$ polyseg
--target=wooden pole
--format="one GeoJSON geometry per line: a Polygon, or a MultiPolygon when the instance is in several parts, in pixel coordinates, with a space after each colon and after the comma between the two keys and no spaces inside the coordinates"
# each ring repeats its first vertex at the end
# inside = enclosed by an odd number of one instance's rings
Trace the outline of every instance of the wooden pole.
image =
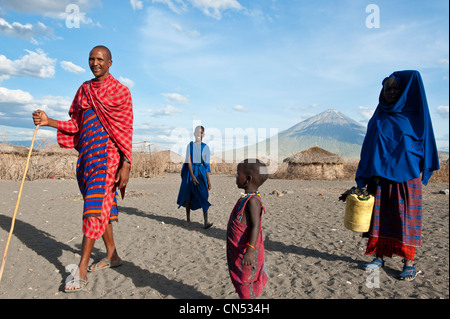
{"type": "Polygon", "coordinates": [[[34,136],[33,136],[27,159],[24,173],[19,192],[13,217],[9,234],[4,253],[1,266],[0,273],[0,282],[1,280],[4,269],[5,263],[6,263],[7,253],[9,245],[12,235],[14,227],[16,215],[18,210],[19,205],[22,191],[25,179],[26,179],[27,172],[32,151],[34,143],[39,126],[38,124],[35,129],[34,136]]]}

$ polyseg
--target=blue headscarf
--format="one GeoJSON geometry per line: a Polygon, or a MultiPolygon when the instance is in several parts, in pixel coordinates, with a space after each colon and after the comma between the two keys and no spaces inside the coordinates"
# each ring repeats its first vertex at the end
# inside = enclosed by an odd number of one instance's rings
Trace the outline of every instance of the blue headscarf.
{"type": "Polygon", "coordinates": [[[426,97],[421,77],[419,71],[396,71],[389,76],[394,78],[402,89],[402,94],[395,104],[388,105],[383,98],[383,88],[381,91],[378,106],[368,124],[367,131],[361,151],[361,157],[355,179],[359,188],[367,185],[371,177],[378,176],[400,183],[422,176],[422,183],[426,185],[434,170],[439,170],[439,159],[426,97]]]}

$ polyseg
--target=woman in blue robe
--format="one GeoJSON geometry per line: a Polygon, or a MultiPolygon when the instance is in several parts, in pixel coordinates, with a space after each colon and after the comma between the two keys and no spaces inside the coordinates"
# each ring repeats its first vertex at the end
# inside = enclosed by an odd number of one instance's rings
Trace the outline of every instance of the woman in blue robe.
{"type": "Polygon", "coordinates": [[[426,185],[434,171],[439,169],[439,159],[425,92],[421,76],[417,70],[396,71],[382,81],[383,87],[380,94],[378,106],[368,124],[367,133],[362,147],[360,160],[355,179],[359,188],[367,186],[375,196],[375,202],[367,246],[366,255],[374,254],[376,258],[372,262],[365,264],[364,268],[371,270],[384,266],[385,262],[384,257],[390,257],[394,254],[404,257],[404,267],[398,278],[405,280],[413,280],[419,272],[415,270],[414,261],[416,250],[421,244],[422,232],[422,191],[421,184],[426,185]]]}
{"type": "Polygon", "coordinates": [[[190,142],[187,147],[186,154],[186,159],[183,165],[181,173],[182,182],[181,183],[177,201],[178,207],[184,206],[186,209],[186,214],[187,224],[190,225],[190,211],[193,210],[202,209],[204,217],[204,228],[206,229],[210,228],[213,224],[208,222],[208,210],[211,205],[208,200],[211,187],[210,178],[210,151],[208,145],[202,142],[204,135],[204,126],[197,126],[194,133],[195,138],[195,142],[190,142]]]}

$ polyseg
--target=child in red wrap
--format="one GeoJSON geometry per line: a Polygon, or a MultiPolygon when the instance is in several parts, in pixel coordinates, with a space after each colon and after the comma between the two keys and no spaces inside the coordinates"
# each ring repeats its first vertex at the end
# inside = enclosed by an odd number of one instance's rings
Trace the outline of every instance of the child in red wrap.
{"type": "Polygon", "coordinates": [[[231,213],[227,228],[227,259],[230,276],[237,293],[241,299],[257,298],[263,291],[268,279],[264,264],[264,245],[262,231],[262,214],[265,210],[262,204],[258,188],[268,179],[268,171],[266,165],[258,159],[247,159],[238,164],[237,170],[236,183],[239,188],[244,189],[245,192],[237,202],[231,213]]]}

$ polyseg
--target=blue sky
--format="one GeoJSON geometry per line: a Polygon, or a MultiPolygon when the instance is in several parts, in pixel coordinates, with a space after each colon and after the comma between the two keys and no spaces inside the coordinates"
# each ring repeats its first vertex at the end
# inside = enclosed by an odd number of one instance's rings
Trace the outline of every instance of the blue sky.
{"type": "MultiPolygon", "coordinates": [[[[382,79],[397,70],[416,69],[422,74],[439,150],[449,150],[449,3],[444,0],[419,1],[291,0],[125,0],[118,1],[96,0],[0,0],[0,138],[4,141],[31,140],[34,130],[30,113],[37,108],[43,109],[53,118],[65,120],[74,94],[82,82],[92,77],[88,65],[88,53],[93,46],[100,44],[108,46],[114,55],[111,73],[129,87],[133,98],[135,120],[134,142],[147,141],[161,149],[179,150],[173,145],[185,145],[197,123],[206,126],[206,142],[213,139],[217,149],[227,147],[226,130],[240,128],[269,133],[270,127],[282,131],[314,115],[329,109],[336,109],[365,125],[376,107],[382,79]]],[[[39,130],[39,138],[54,140],[55,130],[44,128],[39,130]]]]}

